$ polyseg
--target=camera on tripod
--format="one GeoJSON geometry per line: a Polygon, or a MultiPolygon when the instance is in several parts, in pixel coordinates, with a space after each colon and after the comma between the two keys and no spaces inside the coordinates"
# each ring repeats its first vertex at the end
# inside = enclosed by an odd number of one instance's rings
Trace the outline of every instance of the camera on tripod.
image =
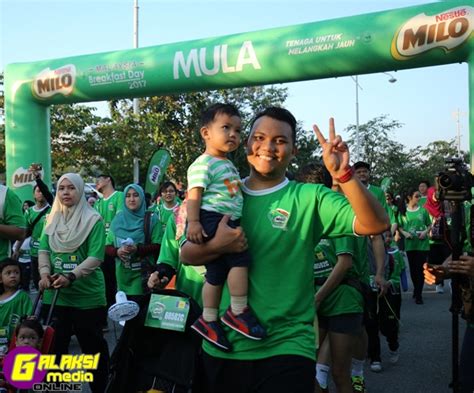
{"type": "Polygon", "coordinates": [[[443,201],[443,200],[450,201],[471,201],[472,197],[471,189],[474,185],[474,177],[470,172],[468,167],[461,158],[453,157],[455,158],[449,158],[445,160],[446,166],[445,170],[439,173],[437,180],[438,189],[437,194],[437,199],[443,201]]]}

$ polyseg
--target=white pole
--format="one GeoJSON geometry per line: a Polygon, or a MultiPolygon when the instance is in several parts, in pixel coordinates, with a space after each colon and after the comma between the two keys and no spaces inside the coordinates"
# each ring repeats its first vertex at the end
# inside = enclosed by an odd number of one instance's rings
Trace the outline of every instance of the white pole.
{"type": "Polygon", "coordinates": [[[359,87],[358,81],[358,77],[356,74],[355,79],[356,100],[355,106],[356,104],[356,160],[354,161],[360,161],[361,157],[361,146],[360,142],[359,123],[359,97],[358,93],[359,87]]]}
{"type": "MultiPolygon", "coordinates": [[[[138,32],[139,18],[139,11],[138,0],[134,0],[134,31],[133,35],[134,47],[135,49],[139,47],[138,32]]],[[[139,183],[139,161],[138,157],[133,157],[133,183],[139,183]]],[[[138,98],[133,98],[133,111],[134,115],[139,115],[139,102],[138,98]]]]}

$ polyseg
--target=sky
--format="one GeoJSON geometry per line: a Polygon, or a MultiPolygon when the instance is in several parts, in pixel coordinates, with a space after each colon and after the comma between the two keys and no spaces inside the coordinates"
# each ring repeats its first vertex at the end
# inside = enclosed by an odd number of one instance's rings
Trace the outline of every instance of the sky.
{"type": "MultiPolygon", "coordinates": [[[[0,72],[9,63],[28,62],[133,48],[133,0],[32,0],[0,0],[0,72]]],[[[139,0],[139,46],[142,47],[293,25],[405,7],[434,2],[421,0],[375,1],[353,0],[338,1],[264,0],[219,0],[139,0]]],[[[468,66],[464,63],[400,71],[386,75],[382,73],[359,76],[359,115],[361,124],[383,114],[404,124],[392,137],[409,148],[426,145],[437,140],[451,140],[457,137],[459,128],[461,135],[461,150],[468,150],[469,143],[468,118],[468,66]],[[395,83],[388,82],[391,77],[398,79],[395,83]]],[[[325,132],[329,117],[335,117],[337,131],[344,137],[348,136],[343,131],[348,125],[356,123],[356,86],[351,76],[282,84],[288,88],[289,97],[285,105],[308,130],[316,123],[325,132]]],[[[105,103],[94,103],[100,115],[106,115],[105,103]]]]}

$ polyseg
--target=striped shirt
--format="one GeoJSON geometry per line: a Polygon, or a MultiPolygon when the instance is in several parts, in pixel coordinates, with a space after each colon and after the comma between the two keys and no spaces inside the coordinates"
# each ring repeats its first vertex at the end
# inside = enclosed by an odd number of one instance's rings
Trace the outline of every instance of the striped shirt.
{"type": "Polygon", "coordinates": [[[188,169],[187,177],[188,183],[188,190],[198,187],[203,189],[201,204],[201,209],[208,211],[216,212],[227,215],[231,215],[232,221],[241,217],[243,202],[243,198],[241,190],[241,182],[240,177],[236,168],[231,161],[225,158],[217,158],[207,154],[201,154],[191,165],[188,169]]]}

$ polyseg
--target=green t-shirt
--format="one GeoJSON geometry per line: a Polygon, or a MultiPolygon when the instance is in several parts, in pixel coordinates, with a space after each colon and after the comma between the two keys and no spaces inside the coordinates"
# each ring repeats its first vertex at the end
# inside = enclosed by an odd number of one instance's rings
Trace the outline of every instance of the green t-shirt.
{"type": "Polygon", "coordinates": [[[31,256],[36,257],[38,256],[38,251],[41,235],[45,224],[47,213],[48,215],[51,206],[47,205],[41,209],[38,209],[36,205],[29,208],[25,213],[25,219],[28,226],[29,226],[36,220],[38,216],[42,211],[46,209],[46,211],[35,225],[32,232],[31,237],[31,241],[30,245],[31,249],[31,256]]]}
{"type": "Polygon", "coordinates": [[[427,211],[423,207],[418,207],[412,211],[407,209],[406,215],[399,215],[399,225],[405,232],[409,232],[412,236],[412,238],[405,238],[405,250],[408,251],[429,251],[429,240],[427,235],[423,240],[418,239],[417,233],[421,231],[425,231],[431,223],[430,217],[427,211]]]}
{"type": "MultiPolygon", "coordinates": [[[[276,186],[265,190],[253,191],[243,187],[244,201],[242,225],[248,240],[249,250],[252,256],[252,262],[249,267],[249,282],[248,297],[249,305],[261,323],[267,330],[268,337],[260,341],[251,340],[227,328],[226,333],[234,348],[231,353],[225,353],[204,342],[204,350],[212,356],[234,359],[247,360],[261,359],[279,355],[299,355],[315,360],[314,303],[314,284],[313,273],[314,249],[322,237],[331,237],[352,235],[355,216],[346,198],[321,185],[299,183],[286,180],[276,186]]],[[[229,296],[226,285],[220,306],[220,316],[229,306],[229,296]]]]}
{"type": "MultiPolygon", "coordinates": [[[[334,239],[321,239],[315,250],[314,274],[315,278],[328,278],[336,265],[338,255],[345,254],[350,254],[353,258],[352,267],[347,271],[344,278],[354,280],[360,280],[360,275],[358,261],[353,257],[357,254],[355,237],[350,236],[334,239]]],[[[325,316],[332,316],[350,313],[363,313],[363,300],[362,293],[353,286],[346,283],[340,283],[321,303],[317,311],[318,315],[325,316]]],[[[322,286],[316,286],[316,293],[322,286]]]]}
{"type": "Polygon", "coordinates": [[[124,196],[123,192],[118,191],[114,191],[108,198],[101,198],[95,202],[94,207],[99,213],[102,217],[104,222],[105,230],[106,235],[109,230],[112,221],[118,211],[122,210],[124,201],[124,196]]]}
{"type": "MultiPolygon", "coordinates": [[[[26,228],[26,224],[22,208],[22,204],[20,200],[16,194],[10,189],[2,185],[5,193],[5,199],[3,207],[3,211],[0,220],[0,224],[5,225],[15,226],[21,228],[26,228]]],[[[3,260],[11,255],[12,244],[8,239],[0,237],[0,260],[3,260]]]]}
{"type": "MultiPolygon", "coordinates": [[[[51,266],[51,274],[58,273],[66,274],[70,272],[88,257],[93,257],[102,261],[105,253],[105,234],[103,221],[99,220],[94,226],[85,241],[75,252],[69,253],[57,253],[51,250],[49,243],[49,235],[43,232],[40,242],[39,250],[48,252],[51,266]]],[[[79,278],[72,283],[68,288],[61,288],[56,305],[67,306],[82,309],[88,309],[106,306],[104,277],[101,269],[97,268],[86,277],[79,278]]],[[[51,304],[53,290],[47,290],[44,295],[44,304],[51,304]]]]}
{"type": "Polygon", "coordinates": [[[31,315],[32,311],[32,303],[28,294],[22,290],[18,290],[8,298],[0,301],[0,356],[5,355],[8,349],[9,342],[17,325],[22,317],[27,315],[31,315]]]}
{"type": "Polygon", "coordinates": [[[160,222],[162,226],[162,232],[164,235],[166,227],[166,226],[169,221],[169,219],[173,214],[176,209],[181,205],[181,201],[177,198],[176,203],[172,208],[167,208],[163,201],[160,201],[160,203],[156,205],[154,210],[158,215],[160,222]]]}
{"type": "Polygon", "coordinates": [[[386,199],[385,192],[379,187],[369,184],[367,187],[368,189],[380,203],[386,211],[390,218],[390,212],[391,210],[387,204],[386,199]]]}
{"type": "MultiPolygon", "coordinates": [[[[142,263],[146,263],[150,265],[154,265],[155,261],[152,254],[141,258],[134,254],[126,264],[119,257],[115,258],[116,273],[117,285],[118,289],[124,292],[128,295],[140,295],[144,294],[142,283],[142,263]]],[[[151,232],[151,244],[161,244],[162,232],[161,225],[157,219],[156,222],[151,232]]],[[[120,242],[125,239],[118,239],[111,228],[107,234],[106,245],[112,245],[118,248],[121,246],[120,242]]]]}
{"type": "Polygon", "coordinates": [[[176,289],[181,291],[190,296],[202,307],[202,288],[204,283],[204,279],[206,268],[202,266],[183,265],[180,261],[179,257],[180,253],[180,247],[186,240],[185,234],[178,240],[176,240],[176,224],[174,214],[169,219],[162,241],[160,252],[158,259],[158,263],[165,263],[176,269],[176,289]]]}
{"type": "Polygon", "coordinates": [[[425,204],[427,200],[427,196],[421,196],[418,202],[418,205],[421,207],[423,207],[425,204]]]}

